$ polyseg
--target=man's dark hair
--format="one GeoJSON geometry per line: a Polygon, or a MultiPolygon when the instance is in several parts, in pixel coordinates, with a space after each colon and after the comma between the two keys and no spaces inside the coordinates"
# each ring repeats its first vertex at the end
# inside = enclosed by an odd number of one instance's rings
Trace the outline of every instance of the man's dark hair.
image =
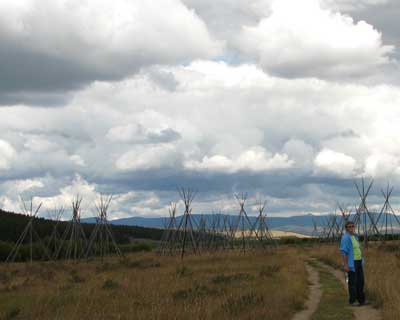
{"type": "Polygon", "coordinates": [[[354,225],[354,222],[350,221],[346,221],[345,226],[346,229],[348,229],[348,226],[353,225],[354,225]]]}

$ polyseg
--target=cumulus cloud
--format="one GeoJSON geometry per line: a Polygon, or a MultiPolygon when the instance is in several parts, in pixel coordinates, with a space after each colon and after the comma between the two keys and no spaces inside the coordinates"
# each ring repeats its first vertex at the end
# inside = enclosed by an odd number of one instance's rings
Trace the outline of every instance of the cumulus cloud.
{"type": "Polygon", "coordinates": [[[157,145],[141,146],[137,147],[133,150],[127,152],[118,158],[115,164],[116,168],[120,170],[143,170],[176,167],[179,163],[180,157],[176,150],[174,146],[170,144],[164,144],[162,145],[157,145]]]}
{"type": "Polygon", "coordinates": [[[221,0],[217,2],[212,0],[182,0],[188,7],[193,8],[200,17],[204,20],[211,31],[219,38],[229,41],[234,34],[239,31],[242,25],[256,24],[261,17],[270,11],[270,0],[238,0],[234,1],[226,0],[221,0]]]}
{"type": "Polygon", "coordinates": [[[400,174],[400,158],[395,156],[391,154],[373,154],[368,157],[365,162],[365,175],[371,177],[375,177],[379,178],[380,177],[389,178],[392,176],[400,174]]]}
{"type": "Polygon", "coordinates": [[[308,168],[312,165],[312,161],[315,152],[313,147],[309,144],[299,139],[290,139],[283,145],[282,151],[289,156],[289,158],[294,160],[294,165],[299,168],[308,168]]]}
{"type": "Polygon", "coordinates": [[[74,154],[69,157],[70,160],[78,166],[80,166],[85,167],[86,165],[85,161],[84,161],[80,155],[74,154]]]}
{"type": "Polygon", "coordinates": [[[365,21],[356,22],[349,16],[323,8],[318,0],[310,0],[298,2],[285,1],[273,1],[271,15],[264,18],[255,26],[244,26],[237,40],[238,47],[244,54],[258,62],[264,70],[287,78],[304,77],[333,78],[342,78],[366,76],[375,73],[380,66],[388,64],[390,60],[388,56],[395,47],[382,44],[381,34],[365,21]]]}
{"type": "Polygon", "coordinates": [[[318,173],[324,173],[336,175],[342,177],[354,177],[357,163],[355,159],[345,154],[328,149],[324,149],[317,155],[314,162],[318,173]]]}
{"type": "Polygon", "coordinates": [[[364,9],[370,7],[374,7],[376,6],[383,5],[389,2],[391,0],[321,0],[322,4],[330,8],[347,11],[355,11],[364,9]]]}
{"type": "Polygon", "coordinates": [[[289,168],[293,165],[293,161],[289,159],[286,154],[278,154],[272,155],[261,147],[255,147],[241,153],[236,159],[232,159],[222,155],[215,155],[210,157],[206,156],[200,161],[190,161],[186,163],[186,168],[191,169],[191,170],[224,172],[231,173],[241,171],[250,171],[255,172],[289,168]]]}
{"type": "Polygon", "coordinates": [[[0,139],[0,170],[6,170],[10,168],[12,163],[12,161],[16,155],[16,152],[12,145],[8,142],[4,140],[0,139]]]}
{"type": "MultiPolygon", "coordinates": [[[[400,92],[396,86],[333,82],[313,78],[291,79],[272,76],[253,64],[231,65],[226,62],[198,60],[187,65],[154,67],[170,74],[176,82],[175,90],[168,90],[143,71],[131,78],[116,82],[96,82],[75,94],[74,99],[64,108],[49,109],[18,106],[0,109],[0,133],[3,139],[12,145],[18,156],[14,159],[5,179],[34,179],[49,174],[55,178],[42,181],[44,187],[30,190],[46,199],[51,207],[74,194],[70,188],[77,172],[82,180],[74,190],[86,190],[89,206],[101,192],[115,194],[115,206],[110,217],[120,217],[143,213],[147,215],[162,215],[169,201],[177,200],[176,187],[182,185],[200,189],[195,210],[210,210],[219,203],[216,195],[247,191],[252,194],[258,191],[275,199],[271,212],[281,214],[326,211],[336,198],[349,196],[347,178],[364,174],[366,160],[370,155],[384,154],[396,159],[400,158],[397,152],[400,92]]],[[[5,199],[1,202],[10,205],[16,199],[7,192],[10,186],[0,190],[5,199]]],[[[223,208],[228,208],[231,200],[222,202],[223,208]]]]}
{"type": "Polygon", "coordinates": [[[118,0],[111,2],[105,0],[95,1],[58,0],[54,1],[23,0],[16,2],[1,2],[0,13],[3,18],[0,23],[0,40],[2,44],[0,51],[2,68],[0,78],[0,100],[5,93],[5,101],[12,102],[10,92],[20,92],[20,101],[30,91],[44,92],[45,101],[47,96],[46,92],[73,89],[96,80],[114,80],[124,78],[136,72],[144,66],[156,64],[170,64],[183,63],[195,58],[211,57],[219,53],[222,44],[213,40],[208,32],[207,27],[201,19],[178,0],[169,0],[159,3],[136,1],[118,0]]]}
{"type": "Polygon", "coordinates": [[[146,128],[139,124],[127,124],[129,125],[117,126],[112,128],[108,131],[107,136],[108,139],[114,142],[125,142],[148,143],[156,143],[169,142],[177,140],[181,138],[181,136],[178,132],[171,128],[146,128]]]}

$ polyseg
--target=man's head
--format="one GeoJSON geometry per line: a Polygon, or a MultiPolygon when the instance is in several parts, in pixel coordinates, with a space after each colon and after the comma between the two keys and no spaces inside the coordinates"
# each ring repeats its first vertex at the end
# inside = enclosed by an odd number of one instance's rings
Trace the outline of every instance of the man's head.
{"type": "Polygon", "coordinates": [[[345,224],[345,227],[347,231],[348,232],[352,235],[354,234],[355,230],[355,226],[353,222],[349,221],[348,220],[345,224]]]}

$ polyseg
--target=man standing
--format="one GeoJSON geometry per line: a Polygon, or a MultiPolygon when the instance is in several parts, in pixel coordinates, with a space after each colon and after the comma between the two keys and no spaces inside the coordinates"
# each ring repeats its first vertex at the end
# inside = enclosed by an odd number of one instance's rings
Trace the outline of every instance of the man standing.
{"type": "Polygon", "coordinates": [[[347,221],[345,224],[346,233],[342,236],[340,247],[340,250],[343,260],[344,271],[348,273],[348,279],[349,301],[350,305],[354,305],[356,299],[359,303],[359,305],[365,305],[364,282],[363,261],[359,242],[358,238],[355,234],[355,227],[353,222],[347,221]]]}

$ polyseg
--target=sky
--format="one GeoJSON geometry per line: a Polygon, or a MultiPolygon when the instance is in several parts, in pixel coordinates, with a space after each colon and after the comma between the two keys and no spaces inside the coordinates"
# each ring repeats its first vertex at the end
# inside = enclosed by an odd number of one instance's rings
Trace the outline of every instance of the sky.
{"type": "Polygon", "coordinates": [[[270,216],[332,213],[338,203],[354,210],[360,199],[353,183],[375,180],[367,202],[372,209],[379,210],[384,201],[381,192],[389,182],[394,188],[392,202],[394,209],[400,208],[400,54],[399,1],[395,0],[174,0],[152,1],[126,0],[0,0],[0,209],[21,212],[20,198],[33,198],[36,205],[42,203],[41,216],[51,215],[53,208],[64,206],[68,216],[72,200],[78,193],[83,197],[82,216],[93,216],[96,201],[102,193],[114,195],[109,214],[110,219],[134,216],[167,216],[170,202],[178,202],[178,214],[183,210],[176,188],[191,188],[198,191],[193,203],[193,213],[205,213],[217,210],[232,214],[240,210],[233,194],[244,192],[248,194],[247,211],[255,215],[257,201],[267,200],[267,211],[270,216]]]}

